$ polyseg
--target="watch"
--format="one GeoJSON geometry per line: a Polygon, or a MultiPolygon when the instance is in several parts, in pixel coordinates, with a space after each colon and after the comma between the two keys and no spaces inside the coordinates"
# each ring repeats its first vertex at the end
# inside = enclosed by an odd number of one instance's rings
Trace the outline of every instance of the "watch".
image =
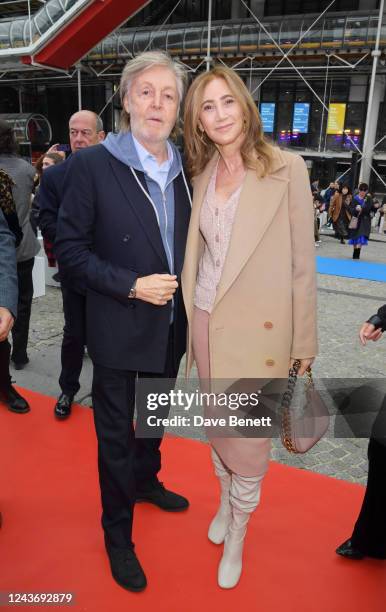
{"type": "Polygon", "coordinates": [[[135,299],[136,297],[136,287],[137,279],[136,279],[133,284],[129,292],[128,297],[130,299],[135,299]]]}

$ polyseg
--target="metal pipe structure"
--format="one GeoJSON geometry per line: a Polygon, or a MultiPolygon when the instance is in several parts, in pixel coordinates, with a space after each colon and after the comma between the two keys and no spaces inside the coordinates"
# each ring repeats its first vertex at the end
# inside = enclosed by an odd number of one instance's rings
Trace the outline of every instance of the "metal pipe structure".
{"type": "Polygon", "coordinates": [[[212,13],[212,0],[209,0],[208,7],[208,27],[207,46],[206,65],[206,69],[207,73],[210,69],[211,59],[211,35],[212,13]]]}
{"type": "Polygon", "coordinates": [[[372,51],[373,61],[370,85],[367,111],[364,135],[363,150],[363,157],[361,165],[360,180],[362,182],[368,182],[370,175],[374,141],[371,143],[374,138],[370,138],[370,126],[372,122],[373,112],[373,106],[375,83],[377,72],[377,68],[378,60],[381,55],[380,46],[380,42],[382,23],[385,4],[384,5],[384,0],[380,0],[378,23],[375,45],[375,49],[372,51]]]}
{"type": "Polygon", "coordinates": [[[78,96],[78,109],[79,111],[82,110],[82,97],[81,78],[81,68],[79,65],[77,68],[77,76],[78,96]]]}

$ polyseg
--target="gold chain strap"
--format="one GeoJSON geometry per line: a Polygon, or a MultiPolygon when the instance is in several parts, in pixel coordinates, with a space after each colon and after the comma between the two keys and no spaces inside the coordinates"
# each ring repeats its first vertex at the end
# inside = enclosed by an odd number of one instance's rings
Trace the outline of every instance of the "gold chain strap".
{"type": "MultiPolygon", "coordinates": [[[[291,404],[295,386],[297,379],[297,375],[301,364],[300,360],[296,360],[291,368],[289,378],[287,391],[284,393],[282,403],[282,410],[281,437],[282,443],[288,452],[295,454],[298,454],[298,449],[292,439],[291,418],[290,407],[291,404]]],[[[305,387],[310,388],[313,384],[312,370],[310,366],[306,370],[307,381],[305,387]]]]}

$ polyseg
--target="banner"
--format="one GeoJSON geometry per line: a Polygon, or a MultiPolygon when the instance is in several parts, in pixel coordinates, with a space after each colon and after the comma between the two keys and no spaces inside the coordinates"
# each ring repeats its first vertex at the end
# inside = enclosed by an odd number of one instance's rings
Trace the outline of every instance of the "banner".
{"type": "Polygon", "coordinates": [[[309,114],[310,104],[308,103],[295,103],[294,106],[292,131],[295,133],[308,133],[309,118],[309,114]]]}
{"type": "Polygon", "coordinates": [[[271,133],[274,131],[275,109],[275,103],[260,103],[260,112],[263,125],[263,129],[265,133],[271,133]]]}
{"type": "Polygon", "coordinates": [[[343,134],[344,128],[345,117],[346,109],[346,103],[331,103],[329,106],[328,120],[327,125],[327,134],[343,134]]]}

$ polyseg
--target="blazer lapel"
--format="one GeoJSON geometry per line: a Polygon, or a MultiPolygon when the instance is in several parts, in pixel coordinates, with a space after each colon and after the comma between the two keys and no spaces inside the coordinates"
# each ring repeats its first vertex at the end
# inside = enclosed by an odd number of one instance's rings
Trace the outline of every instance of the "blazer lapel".
{"type": "MultiPolygon", "coordinates": [[[[142,191],[137,182],[130,169],[121,162],[111,156],[110,162],[115,176],[121,188],[123,193],[142,226],[144,232],[147,236],[151,245],[157,254],[162,263],[162,268],[159,272],[166,272],[170,273],[169,266],[163,244],[157,219],[154,209],[150,201],[142,191]]],[[[138,179],[146,192],[148,193],[146,182],[143,172],[134,170],[138,179]]]]}
{"type": "Polygon", "coordinates": [[[193,198],[192,208],[186,247],[186,253],[189,253],[189,258],[185,257],[183,269],[181,277],[182,281],[183,295],[188,319],[190,319],[194,296],[199,261],[203,251],[204,245],[200,230],[200,215],[202,206],[206,191],[210,178],[218,159],[218,153],[209,161],[204,170],[194,181],[193,198]]]}
{"type": "MultiPolygon", "coordinates": [[[[261,179],[257,179],[255,171],[248,169],[240,197],[233,224],[229,246],[224,265],[213,308],[217,305],[235,280],[259,244],[272,221],[281,203],[288,184],[288,179],[272,173],[261,179]]],[[[274,169],[279,169],[285,163],[278,163],[274,169]]]]}

